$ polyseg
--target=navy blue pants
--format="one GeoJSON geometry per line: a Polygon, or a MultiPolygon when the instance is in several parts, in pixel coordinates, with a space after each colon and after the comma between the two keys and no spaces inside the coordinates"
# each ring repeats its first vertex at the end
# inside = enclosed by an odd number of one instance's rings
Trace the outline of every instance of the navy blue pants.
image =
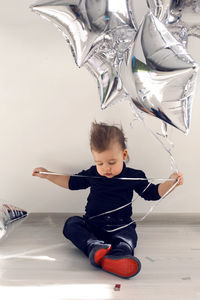
{"type": "Polygon", "coordinates": [[[68,218],[64,226],[63,231],[64,236],[68,239],[78,248],[82,251],[88,256],[88,245],[91,241],[95,243],[99,241],[108,244],[112,244],[112,252],[122,247],[122,245],[127,245],[127,251],[126,255],[134,255],[134,249],[137,244],[137,235],[135,230],[136,224],[134,223],[125,228],[112,232],[107,232],[106,230],[118,227],[131,222],[130,218],[126,220],[113,218],[108,215],[94,220],[89,220],[83,216],[84,217],[75,216],[68,218]]]}

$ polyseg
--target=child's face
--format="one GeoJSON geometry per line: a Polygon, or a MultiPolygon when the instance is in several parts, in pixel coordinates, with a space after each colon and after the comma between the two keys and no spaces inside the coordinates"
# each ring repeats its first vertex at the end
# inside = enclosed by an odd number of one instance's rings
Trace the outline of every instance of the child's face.
{"type": "Polygon", "coordinates": [[[93,157],[96,164],[97,172],[102,176],[106,176],[107,178],[111,178],[121,173],[121,172],[123,168],[123,162],[127,157],[128,153],[127,149],[123,150],[121,148],[120,144],[117,142],[115,142],[106,150],[102,152],[99,152],[92,150],[93,157]]]}

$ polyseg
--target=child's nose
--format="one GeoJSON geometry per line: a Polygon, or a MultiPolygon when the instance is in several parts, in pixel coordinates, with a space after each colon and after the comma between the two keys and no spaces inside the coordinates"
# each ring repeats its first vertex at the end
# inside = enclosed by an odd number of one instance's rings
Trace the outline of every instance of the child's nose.
{"type": "Polygon", "coordinates": [[[106,172],[111,170],[111,166],[110,165],[106,165],[105,168],[105,170],[106,172]]]}

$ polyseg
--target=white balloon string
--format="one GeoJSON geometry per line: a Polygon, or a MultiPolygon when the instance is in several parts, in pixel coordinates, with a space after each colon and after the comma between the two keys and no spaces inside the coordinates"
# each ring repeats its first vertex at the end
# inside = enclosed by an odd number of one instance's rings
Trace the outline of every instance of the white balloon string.
{"type": "MultiPolygon", "coordinates": [[[[170,157],[170,161],[171,169],[178,173],[178,169],[174,158],[172,154],[171,149],[164,144],[159,137],[158,134],[154,133],[152,129],[147,125],[144,119],[143,114],[136,106],[132,100],[130,101],[129,99],[129,103],[132,111],[137,120],[139,120],[143,122],[143,124],[147,131],[149,131],[154,138],[161,144],[170,157]]],[[[179,182],[179,179],[162,197],[157,203],[152,206],[142,218],[136,220],[126,225],[128,226],[133,223],[136,222],[140,222],[144,220],[153,210],[156,206],[158,206],[161,202],[175,187],[179,182]]],[[[168,138],[167,129],[167,124],[164,122],[162,122],[162,127],[161,127],[163,134],[163,136],[170,145],[174,145],[173,144],[168,138]]],[[[122,227],[124,228],[127,226],[125,225],[122,227]]],[[[121,227],[120,227],[121,229],[123,228],[121,227]]],[[[118,230],[118,229],[119,228],[115,229],[118,230]]]]}
{"type": "Polygon", "coordinates": [[[163,199],[176,187],[180,180],[178,179],[172,187],[160,198],[159,202],[158,202],[154,205],[153,205],[149,211],[140,219],[137,220],[137,219],[134,221],[143,221],[147,216],[148,215],[149,215],[158,204],[160,204],[163,199]]]}
{"type": "MultiPolygon", "coordinates": [[[[158,136],[158,135],[154,133],[152,129],[148,126],[147,125],[144,119],[138,109],[134,109],[132,102],[131,104],[132,110],[133,110],[138,119],[143,121],[144,126],[153,136],[163,147],[170,157],[171,167],[177,173],[178,173],[178,169],[170,148],[165,145],[158,136]]],[[[132,224],[136,222],[141,222],[153,211],[155,207],[159,205],[164,198],[172,191],[179,182],[179,180],[175,182],[175,183],[159,200],[159,201],[150,208],[143,217],[132,221],[129,223],[111,230],[105,230],[108,232],[113,232],[127,227],[132,224]]],[[[89,220],[105,215],[115,212],[126,207],[130,205],[138,199],[139,195],[134,199],[133,199],[128,203],[112,210],[107,211],[97,215],[90,217],[89,220]]],[[[175,179],[169,178],[131,178],[117,177],[113,179],[124,180],[135,180],[162,181],[175,181],[175,179]]],[[[75,174],[71,175],[53,172],[42,172],[41,170],[40,174],[47,174],[65,176],[84,177],[95,178],[100,179],[105,177],[92,176],[88,176],[75,174]]],[[[173,144],[168,140],[167,131],[164,137],[171,146],[173,144]]],[[[147,190],[151,183],[149,183],[146,188],[142,191],[141,196],[147,190]]]]}
{"type": "MultiPolygon", "coordinates": [[[[152,206],[142,218],[134,220],[129,223],[111,230],[105,230],[108,232],[113,232],[127,227],[132,224],[136,222],[140,222],[144,220],[153,210],[175,187],[179,182],[179,180],[177,180],[173,186],[162,196],[156,204],[152,206]]],[[[138,199],[139,195],[134,199],[133,199],[128,203],[115,209],[104,212],[97,215],[92,216],[87,219],[91,220],[98,217],[112,213],[122,209],[130,205],[138,199]]],[[[149,180],[150,178],[115,178],[113,179],[130,180],[149,180]]],[[[47,172],[41,171],[40,174],[49,174],[53,175],[66,176],[65,174],[53,172],[47,172]]],[[[67,175],[67,176],[83,177],[96,178],[100,179],[103,177],[92,176],[78,175],[74,174],[76,175],[67,175]]],[[[170,181],[175,181],[175,179],[171,178],[163,179],[165,178],[160,179],[152,178],[151,179],[151,180],[170,181]]],[[[146,188],[142,191],[141,195],[146,191],[151,184],[152,183],[149,183],[146,188]]]]}
{"type": "MultiPolygon", "coordinates": [[[[129,103],[132,111],[137,120],[142,121],[144,126],[146,130],[150,132],[153,137],[161,144],[165,151],[169,154],[170,158],[171,169],[178,173],[178,168],[176,164],[175,160],[173,156],[170,148],[165,145],[159,137],[159,135],[153,132],[153,131],[146,123],[144,119],[143,114],[136,106],[133,102],[133,101],[129,99],[129,103]]],[[[164,133],[165,130],[165,133],[163,135],[169,145],[170,143],[171,147],[173,144],[169,139],[167,134],[167,130],[166,123],[164,122],[162,122],[161,128],[164,133]]]]}
{"type": "MultiPolygon", "coordinates": [[[[127,227],[134,223],[142,222],[153,210],[158,204],[160,204],[161,201],[172,191],[179,182],[179,180],[177,180],[175,184],[166,192],[156,204],[152,206],[142,218],[136,219],[132,221],[127,224],[121,226],[110,230],[105,230],[108,232],[114,232],[127,227]]],[[[130,202],[129,204],[131,204],[130,202]]]]}
{"type": "MultiPolygon", "coordinates": [[[[125,207],[129,206],[130,205],[134,202],[136,201],[139,196],[139,195],[134,199],[133,199],[128,203],[115,209],[108,211],[102,213],[88,218],[91,219],[104,215],[117,211],[124,208],[125,207]]],[[[150,182],[147,186],[142,192],[143,193],[145,192],[151,183],[150,182]]]]}
{"type": "MultiPolygon", "coordinates": [[[[66,176],[79,177],[86,178],[101,179],[105,179],[105,177],[93,176],[86,175],[72,174],[71,175],[69,174],[60,173],[54,172],[50,172],[40,171],[39,174],[49,175],[62,176],[66,176]]],[[[174,179],[172,178],[149,178],[151,177],[145,178],[140,178],[132,177],[134,178],[118,177],[113,177],[115,178],[110,178],[108,179],[115,180],[134,180],[136,181],[140,180],[144,181],[148,180],[153,181],[174,181],[174,179]]]]}
{"type": "MultiPolygon", "coordinates": [[[[171,164],[171,168],[177,173],[178,173],[178,169],[174,158],[172,154],[171,149],[166,146],[161,140],[158,136],[158,135],[154,133],[152,129],[148,126],[147,125],[144,119],[142,119],[143,123],[145,127],[154,137],[163,147],[169,155],[170,157],[171,164]]],[[[166,141],[168,141],[168,143],[172,144],[168,139],[168,138],[169,137],[165,136],[166,141]]]]}

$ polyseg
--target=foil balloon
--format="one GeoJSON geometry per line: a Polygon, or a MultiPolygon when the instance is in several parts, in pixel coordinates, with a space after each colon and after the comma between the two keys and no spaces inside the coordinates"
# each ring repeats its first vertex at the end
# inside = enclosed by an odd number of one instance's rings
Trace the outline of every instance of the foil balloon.
{"type": "Polygon", "coordinates": [[[5,204],[1,204],[0,209],[0,239],[6,234],[6,230],[8,225],[13,222],[23,218],[27,216],[27,212],[24,210],[20,208],[18,208],[12,205],[5,204]]]}
{"type": "Polygon", "coordinates": [[[50,0],[52,1],[42,0],[31,6],[32,10],[53,23],[59,28],[70,45],[75,61],[80,68],[89,58],[97,47],[106,41],[109,43],[113,31],[124,26],[131,28],[132,30],[136,30],[133,14],[129,9],[128,0],[50,0]]]}
{"type": "Polygon", "coordinates": [[[85,65],[93,75],[97,78],[100,97],[101,104],[101,108],[104,109],[110,105],[115,103],[119,101],[123,101],[127,96],[123,88],[119,69],[121,62],[124,58],[127,50],[129,49],[130,45],[134,40],[136,33],[136,31],[129,27],[125,25],[120,28],[116,29],[111,32],[109,32],[110,38],[108,41],[106,40],[96,49],[94,54],[89,58],[85,65]]]}
{"type": "Polygon", "coordinates": [[[168,29],[178,41],[182,42],[185,47],[188,43],[188,36],[192,36],[200,38],[200,0],[147,0],[147,4],[156,17],[160,20],[166,25],[168,29]]]}
{"type": "Polygon", "coordinates": [[[110,105],[115,103],[118,101],[122,101],[124,97],[126,97],[123,90],[122,85],[119,74],[118,73],[117,68],[114,67],[110,61],[106,59],[104,55],[99,53],[95,53],[87,62],[85,65],[90,72],[95,76],[98,82],[98,86],[100,97],[101,104],[101,108],[104,109],[110,105]]]}
{"type": "Polygon", "coordinates": [[[126,58],[121,65],[121,76],[124,88],[131,98],[131,100],[138,109],[150,115],[154,116],[184,132],[188,133],[190,127],[191,111],[197,71],[197,65],[187,52],[184,46],[175,39],[161,22],[150,12],[145,17],[136,37],[135,41],[127,54],[126,58]]]}

